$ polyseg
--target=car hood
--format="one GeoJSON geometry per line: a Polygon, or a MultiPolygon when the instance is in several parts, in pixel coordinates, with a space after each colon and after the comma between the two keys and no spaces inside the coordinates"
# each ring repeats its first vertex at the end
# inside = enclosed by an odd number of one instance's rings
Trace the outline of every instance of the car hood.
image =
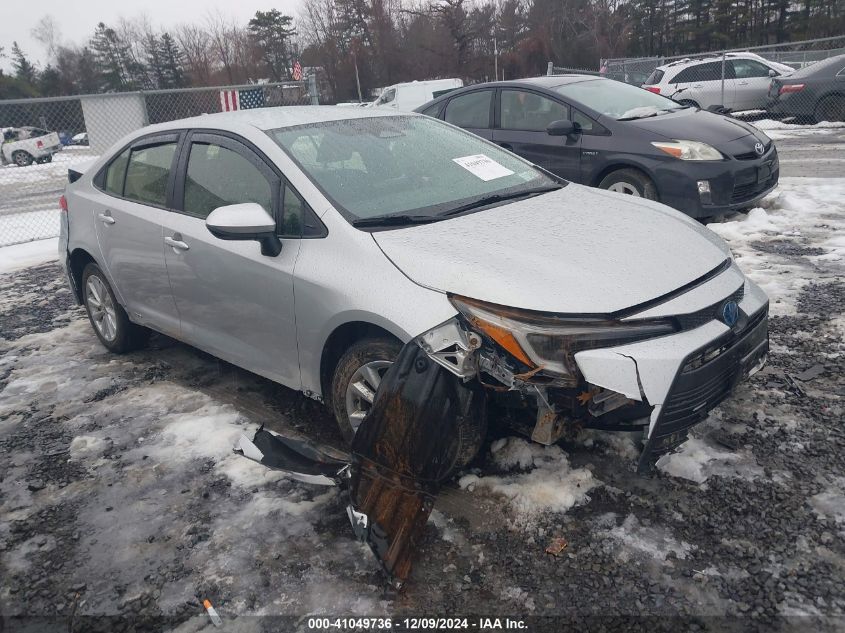
{"type": "Polygon", "coordinates": [[[691,108],[653,117],[617,122],[648,133],[657,138],[688,140],[703,142],[717,148],[721,145],[740,138],[747,136],[756,130],[747,123],[706,111],[691,108]]]}
{"type": "Polygon", "coordinates": [[[731,254],[720,238],[690,218],[660,204],[570,183],[561,190],[431,224],[373,233],[373,237],[386,256],[412,281],[429,288],[512,307],[555,313],[609,314],[650,301],[680,288],[720,266],[731,254]]]}

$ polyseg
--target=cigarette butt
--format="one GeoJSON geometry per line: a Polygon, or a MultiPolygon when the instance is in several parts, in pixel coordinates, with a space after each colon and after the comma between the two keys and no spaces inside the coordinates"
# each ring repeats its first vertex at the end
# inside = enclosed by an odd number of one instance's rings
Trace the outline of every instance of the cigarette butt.
{"type": "Polygon", "coordinates": [[[222,626],[223,623],[222,620],[208,599],[202,601],[205,608],[211,619],[212,623],[216,626],[222,626]]]}

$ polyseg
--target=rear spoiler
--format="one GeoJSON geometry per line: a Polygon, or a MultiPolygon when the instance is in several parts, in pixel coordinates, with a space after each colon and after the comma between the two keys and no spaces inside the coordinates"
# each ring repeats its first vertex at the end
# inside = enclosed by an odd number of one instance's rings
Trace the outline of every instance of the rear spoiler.
{"type": "Polygon", "coordinates": [[[83,172],[68,168],[68,182],[73,183],[80,179],[83,174],[83,172]]]}

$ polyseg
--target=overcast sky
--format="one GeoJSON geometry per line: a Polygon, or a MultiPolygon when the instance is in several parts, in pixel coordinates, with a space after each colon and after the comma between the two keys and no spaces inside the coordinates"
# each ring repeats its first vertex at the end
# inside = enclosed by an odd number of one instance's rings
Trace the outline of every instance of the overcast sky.
{"type": "Polygon", "coordinates": [[[132,18],[142,14],[148,16],[155,26],[168,28],[183,22],[202,22],[208,13],[219,11],[245,24],[256,11],[274,8],[294,16],[300,0],[240,0],[225,2],[213,0],[39,0],[32,2],[21,0],[0,0],[0,46],[4,47],[5,58],[0,63],[7,71],[10,67],[9,57],[13,41],[17,41],[29,58],[39,62],[42,67],[45,60],[44,48],[30,36],[30,30],[46,14],[51,14],[59,25],[63,42],[80,44],[91,38],[97,22],[114,23],[121,17],[132,18]]]}

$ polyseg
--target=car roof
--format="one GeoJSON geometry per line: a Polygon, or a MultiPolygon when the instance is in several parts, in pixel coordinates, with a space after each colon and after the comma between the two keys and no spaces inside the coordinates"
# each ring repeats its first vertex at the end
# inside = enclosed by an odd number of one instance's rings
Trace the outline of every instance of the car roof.
{"type": "Polygon", "coordinates": [[[596,75],[586,74],[576,74],[547,75],[522,79],[490,82],[470,85],[443,95],[445,97],[452,96],[460,91],[485,87],[536,87],[550,89],[563,85],[589,80],[600,80],[605,78],[596,75]]]}
{"type": "Polygon", "coordinates": [[[212,128],[224,128],[230,125],[245,125],[254,127],[262,131],[332,121],[397,116],[409,113],[399,113],[392,110],[377,108],[353,108],[333,106],[277,106],[201,115],[151,126],[158,130],[211,127],[212,128]]]}
{"type": "MultiPolygon", "coordinates": [[[[722,55],[713,54],[702,57],[695,57],[679,59],[656,67],[656,70],[666,70],[670,68],[681,68],[692,65],[703,63],[709,63],[722,60],[722,55]]],[[[724,59],[746,59],[758,61],[771,64],[786,65],[779,62],[775,62],[768,60],[757,54],[749,51],[741,52],[727,52],[724,59]]]]}

